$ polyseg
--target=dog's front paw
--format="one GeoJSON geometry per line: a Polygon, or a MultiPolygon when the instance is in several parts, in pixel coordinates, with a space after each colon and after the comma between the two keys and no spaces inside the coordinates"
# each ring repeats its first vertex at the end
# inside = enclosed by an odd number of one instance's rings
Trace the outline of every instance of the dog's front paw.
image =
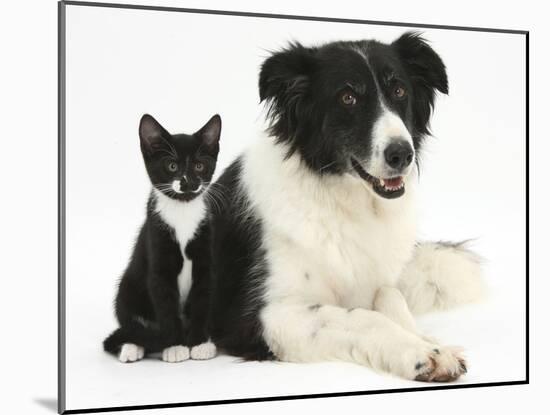
{"type": "Polygon", "coordinates": [[[467,364],[459,348],[447,347],[434,347],[429,351],[424,359],[418,361],[415,365],[415,370],[417,374],[414,380],[426,382],[450,382],[455,380],[467,372],[467,364]]]}
{"type": "Polygon", "coordinates": [[[125,363],[129,363],[134,362],[140,360],[144,357],[144,348],[140,346],[134,344],[128,343],[122,344],[121,350],[119,354],[119,361],[125,363]]]}
{"type": "Polygon", "coordinates": [[[162,360],[166,362],[173,363],[184,361],[189,359],[190,355],[188,347],[181,345],[176,345],[164,349],[162,353],[162,360]]]}

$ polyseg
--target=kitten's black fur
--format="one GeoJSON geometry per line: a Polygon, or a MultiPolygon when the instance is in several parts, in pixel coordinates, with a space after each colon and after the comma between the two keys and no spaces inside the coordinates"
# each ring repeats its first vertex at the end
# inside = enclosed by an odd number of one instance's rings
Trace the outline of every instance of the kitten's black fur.
{"type": "Polygon", "coordinates": [[[196,220],[197,228],[182,248],[177,238],[175,229],[166,222],[158,211],[159,198],[183,209],[182,214],[177,220],[185,221],[185,206],[201,201],[195,199],[203,197],[213,176],[218,156],[221,119],[216,114],[197,132],[191,135],[181,134],[171,135],[152,117],[146,114],[141,119],[139,131],[141,149],[147,171],[153,187],[147,206],[147,216],[138,236],[131,259],[120,281],[115,304],[116,316],[120,325],[103,343],[105,350],[116,355],[125,342],[144,347],[146,353],[161,351],[167,347],[180,344],[190,346],[198,345],[208,340],[208,315],[209,309],[211,233],[207,210],[201,220],[196,220]],[[185,259],[183,253],[192,262],[191,287],[187,298],[180,298],[178,276],[183,269],[185,259]]]}

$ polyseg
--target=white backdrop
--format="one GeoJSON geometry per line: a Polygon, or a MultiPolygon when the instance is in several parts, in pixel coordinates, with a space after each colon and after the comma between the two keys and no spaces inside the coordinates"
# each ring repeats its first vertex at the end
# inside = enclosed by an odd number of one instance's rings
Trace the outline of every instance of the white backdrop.
{"type": "MultiPolygon", "coordinates": [[[[57,0],[28,0],[23,2],[3,2],[0,6],[0,33],[3,39],[3,63],[0,67],[0,107],[3,123],[3,147],[0,153],[0,182],[5,196],[0,217],[0,248],[2,252],[2,273],[5,284],[0,296],[3,333],[9,334],[12,341],[0,341],[0,351],[4,358],[2,364],[3,410],[16,413],[51,414],[56,406],[57,293],[56,224],[57,196],[57,91],[56,79],[57,67],[57,0]]],[[[467,0],[443,3],[438,0],[395,0],[391,2],[359,2],[352,0],[333,2],[282,0],[275,2],[259,2],[251,0],[140,0],[140,3],[175,6],[310,15],[349,17],[368,19],[524,29],[530,30],[530,101],[531,112],[530,183],[531,303],[531,335],[530,386],[479,388],[442,391],[430,393],[389,394],[353,397],[200,407],[183,409],[139,411],[144,414],[160,413],[227,414],[272,414],[306,412],[329,414],[367,410],[371,413],[393,413],[422,414],[433,408],[445,408],[445,414],[455,415],[485,410],[501,414],[516,414],[520,411],[539,410],[547,403],[547,374],[550,367],[547,350],[550,346],[549,330],[545,330],[550,306],[547,296],[550,286],[546,236],[549,228],[550,199],[544,189],[548,176],[546,159],[548,155],[546,74],[550,72],[550,56],[546,51],[550,36],[545,3],[532,1],[514,2],[467,0]]]]}
{"type": "MultiPolygon", "coordinates": [[[[298,365],[275,363],[238,363],[227,355],[208,362],[185,362],[174,366],[153,360],[125,366],[101,351],[101,341],[116,325],[111,307],[117,281],[125,267],[136,232],[143,219],[149,185],[139,150],[137,126],[141,113],[150,112],[171,132],[195,132],[213,113],[221,113],[223,124],[218,174],[252,139],[264,123],[257,90],[258,68],[269,52],[294,39],[307,45],[331,40],[373,38],[390,42],[406,30],[398,27],[311,22],[68,6],[67,17],[67,408],[129,405],[420,386],[357,366],[341,363],[298,365]]],[[[520,380],[525,377],[525,103],[524,36],[441,30],[421,30],[448,66],[450,96],[438,99],[432,125],[433,135],[423,156],[420,205],[422,238],[458,240],[477,236],[476,249],[487,258],[486,272],[492,298],[486,303],[420,319],[421,328],[445,342],[465,346],[471,370],[460,382],[469,383],[520,380]]]]}

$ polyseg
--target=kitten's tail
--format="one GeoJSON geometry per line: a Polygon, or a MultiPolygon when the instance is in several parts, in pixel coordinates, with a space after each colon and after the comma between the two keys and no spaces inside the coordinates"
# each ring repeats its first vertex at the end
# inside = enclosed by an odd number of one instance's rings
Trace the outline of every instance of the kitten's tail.
{"type": "Polygon", "coordinates": [[[103,347],[106,352],[116,355],[119,353],[123,344],[128,343],[135,344],[144,348],[147,353],[153,353],[162,351],[164,348],[169,346],[168,342],[164,339],[159,330],[146,327],[137,323],[135,324],[125,325],[117,329],[106,338],[103,342],[103,347]]]}

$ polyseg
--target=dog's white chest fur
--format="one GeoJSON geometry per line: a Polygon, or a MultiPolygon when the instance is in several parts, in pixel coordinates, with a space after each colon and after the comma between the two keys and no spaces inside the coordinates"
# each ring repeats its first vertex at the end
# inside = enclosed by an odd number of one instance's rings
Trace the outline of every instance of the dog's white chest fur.
{"type": "Polygon", "coordinates": [[[187,257],[185,253],[185,249],[187,245],[193,238],[201,222],[204,218],[206,213],[206,206],[202,194],[188,202],[177,201],[169,198],[155,189],[156,199],[156,204],[155,209],[158,213],[164,222],[174,230],[176,238],[179,244],[183,258],[183,266],[178,276],[178,287],[182,304],[186,300],[190,290],[192,282],[192,260],[187,257]]]}
{"type": "Polygon", "coordinates": [[[415,215],[412,203],[413,184],[409,183],[406,195],[396,200],[383,200],[375,198],[362,180],[351,175],[326,177],[321,178],[307,170],[295,155],[283,162],[285,149],[266,138],[250,149],[244,158],[243,179],[252,203],[251,207],[260,215],[264,229],[264,246],[268,255],[269,273],[266,293],[268,302],[282,300],[329,304],[351,307],[370,308],[378,286],[395,284],[404,265],[411,257],[415,239],[415,215]]]}

